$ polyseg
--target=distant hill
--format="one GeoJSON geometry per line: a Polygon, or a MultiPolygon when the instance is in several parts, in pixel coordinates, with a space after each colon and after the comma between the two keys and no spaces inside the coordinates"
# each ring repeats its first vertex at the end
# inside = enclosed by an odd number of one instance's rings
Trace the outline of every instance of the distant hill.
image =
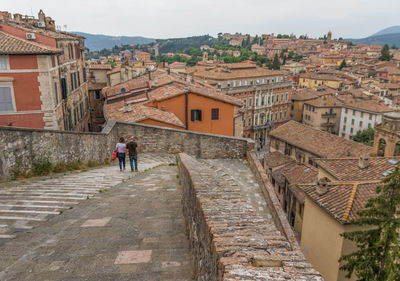
{"type": "Polygon", "coordinates": [[[376,33],[370,36],[375,36],[389,34],[396,34],[400,33],[400,25],[396,26],[392,26],[379,31],[379,32],[376,33]]]}
{"type": "Polygon", "coordinates": [[[388,44],[391,48],[394,44],[396,47],[400,47],[400,26],[393,26],[384,29],[368,37],[359,39],[346,39],[346,40],[351,42],[354,44],[375,44],[382,45],[388,44]]]}
{"type": "Polygon", "coordinates": [[[165,53],[172,52],[174,53],[183,52],[188,49],[194,47],[194,48],[198,48],[202,45],[212,45],[218,40],[208,35],[202,35],[200,36],[195,36],[183,38],[158,39],[156,41],[158,44],[160,53],[165,53]]]}
{"type": "Polygon", "coordinates": [[[85,42],[85,46],[89,48],[91,52],[92,51],[99,50],[106,48],[107,49],[112,49],[116,45],[141,44],[146,44],[150,43],[155,42],[155,39],[138,36],[113,36],[96,34],[92,34],[80,32],[71,32],[77,34],[86,38],[85,42]]]}

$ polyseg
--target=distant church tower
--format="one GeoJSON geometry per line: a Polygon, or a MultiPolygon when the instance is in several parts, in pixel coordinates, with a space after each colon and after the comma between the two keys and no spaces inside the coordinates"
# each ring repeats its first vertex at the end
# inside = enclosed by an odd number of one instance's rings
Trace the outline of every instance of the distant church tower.
{"type": "Polygon", "coordinates": [[[331,41],[332,39],[332,33],[330,30],[327,34],[327,41],[331,41]]]}
{"type": "Polygon", "coordinates": [[[201,61],[206,62],[208,61],[208,53],[207,52],[203,52],[203,60],[201,61]]]}
{"type": "Polygon", "coordinates": [[[383,156],[387,157],[394,156],[400,156],[400,112],[394,112],[383,115],[381,124],[375,124],[374,145],[374,153],[378,156],[383,156]]]}

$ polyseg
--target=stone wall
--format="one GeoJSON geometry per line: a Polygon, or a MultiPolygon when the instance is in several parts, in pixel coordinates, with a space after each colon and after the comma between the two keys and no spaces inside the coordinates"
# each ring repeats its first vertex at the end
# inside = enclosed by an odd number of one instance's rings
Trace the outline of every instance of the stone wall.
{"type": "Polygon", "coordinates": [[[7,180],[11,178],[14,170],[29,171],[34,163],[45,157],[49,159],[51,163],[55,164],[61,162],[65,163],[80,160],[85,162],[90,161],[102,162],[110,158],[116,142],[120,136],[126,137],[132,135],[136,136],[139,147],[139,152],[157,152],[176,153],[183,152],[197,157],[208,158],[244,158],[248,149],[253,148],[253,141],[244,139],[177,130],[161,127],[132,123],[124,123],[113,121],[109,121],[101,133],[83,133],[77,132],[5,127],[0,127],[0,180],[7,180]]]}
{"type": "Polygon", "coordinates": [[[187,155],[182,153],[179,157],[180,176],[183,187],[182,201],[187,233],[190,243],[195,279],[199,281],[230,280],[323,280],[319,273],[315,271],[305,259],[300,250],[293,248],[287,239],[276,227],[273,221],[267,221],[255,211],[251,205],[246,202],[246,198],[241,195],[239,187],[232,184],[227,181],[218,179],[214,171],[187,155]]]}
{"type": "Polygon", "coordinates": [[[271,213],[275,223],[279,230],[284,234],[287,239],[291,244],[293,249],[300,250],[300,247],[298,243],[295,235],[286,217],[286,215],[282,208],[278,198],[273,187],[268,180],[267,175],[256,155],[253,150],[247,154],[249,165],[258,183],[261,188],[267,203],[270,208],[271,213]]]}
{"type": "Polygon", "coordinates": [[[150,125],[136,124],[134,126],[130,123],[118,122],[118,135],[125,136],[132,135],[136,137],[139,147],[139,151],[155,152],[176,153],[184,152],[198,158],[246,158],[247,150],[252,148],[253,141],[248,139],[207,134],[167,128],[160,129],[160,127],[150,125]]]}

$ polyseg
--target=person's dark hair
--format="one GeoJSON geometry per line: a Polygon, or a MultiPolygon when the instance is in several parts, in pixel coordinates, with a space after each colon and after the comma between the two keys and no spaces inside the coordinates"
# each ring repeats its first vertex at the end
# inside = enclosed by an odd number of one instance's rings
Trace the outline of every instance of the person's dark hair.
{"type": "Polygon", "coordinates": [[[124,141],[125,141],[123,137],[120,137],[119,141],[120,143],[124,143],[124,141]]]}

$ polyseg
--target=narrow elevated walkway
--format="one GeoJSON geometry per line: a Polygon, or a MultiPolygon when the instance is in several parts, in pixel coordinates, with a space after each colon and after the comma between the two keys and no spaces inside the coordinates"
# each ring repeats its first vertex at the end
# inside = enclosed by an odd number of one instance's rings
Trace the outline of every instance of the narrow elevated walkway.
{"type": "Polygon", "coordinates": [[[97,169],[77,174],[71,174],[57,178],[38,181],[4,190],[0,194],[3,237],[0,241],[0,280],[177,280],[191,280],[191,268],[187,241],[181,207],[181,192],[177,177],[174,155],[158,154],[142,154],[139,161],[139,173],[120,172],[116,166],[97,169]],[[39,213],[41,209],[50,213],[39,213]],[[22,213],[17,210],[33,211],[22,213]]]}

